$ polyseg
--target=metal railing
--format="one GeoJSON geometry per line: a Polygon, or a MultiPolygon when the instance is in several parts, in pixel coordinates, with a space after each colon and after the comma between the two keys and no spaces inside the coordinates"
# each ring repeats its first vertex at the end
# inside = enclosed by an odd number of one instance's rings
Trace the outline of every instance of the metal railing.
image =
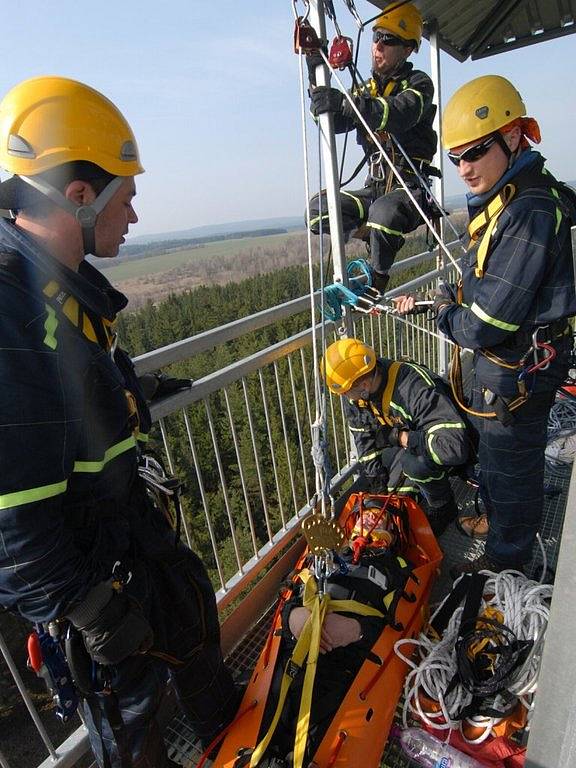
{"type": "MultiPolygon", "coordinates": [[[[300,520],[312,509],[316,476],[311,455],[313,419],[315,415],[312,348],[313,332],[320,333],[320,325],[314,330],[309,328],[194,381],[190,389],[167,398],[151,407],[157,430],[155,445],[162,451],[168,469],[182,477],[188,487],[183,499],[185,539],[203,558],[213,578],[220,611],[231,612],[234,600],[238,604],[232,617],[223,622],[223,644],[227,651],[257,617],[265,601],[274,594],[281,572],[285,572],[298,537],[300,520]]],[[[306,296],[153,351],[134,359],[138,374],[160,370],[304,312],[310,313],[310,296],[306,296]]],[[[422,315],[405,322],[390,314],[355,316],[355,334],[389,357],[409,356],[436,369],[440,338],[422,315]]],[[[49,755],[40,767],[69,768],[89,749],[86,733],[82,726],[57,748],[50,739],[1,635],[0,648],[49,755]]],[[[327,419],[328,451],[332,467],[331,489],[335,492],[351,475],[355,467],[340,398],[329,398],[327,419]]],[[[389,293],[431,288],[441,272],[434,270],[389,293]]],[[[433,257],[426,251],[394,265],[393,273],[424,264],[433,257]]],[[[0,768],[21,768],[10,765],[0,749],[0,768]]],[[[325,332],[336,338],[335,324],[327,323],[325,332]]]]}

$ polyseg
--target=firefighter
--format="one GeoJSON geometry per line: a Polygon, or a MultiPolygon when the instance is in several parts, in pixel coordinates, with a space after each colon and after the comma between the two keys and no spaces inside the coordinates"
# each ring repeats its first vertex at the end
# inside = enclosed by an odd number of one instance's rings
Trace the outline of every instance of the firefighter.
{"type": "MultiPolygon", "coordinates": [[[[459,286],[444,284],[436,291],[437,327],[460,347],[474,350],[474,375],[470,403],[461,402],[470,415],[478,448],[481,496],[487,515],[461,520],[460,527],[470,535],[487,536],[485,552],[476,559],[455,567],[454,575],[486,569],[523,568],[530,559],[543,508],[544,462],[548,416],[557,388],[566,376],[573,335],[567,321],[576,311],[573,258],[570,227],[576,222],[574,193],[548,173],[542,156],[529,145],[541,141],[537,122],[526,115],[525,105],[515,87],[505,78],[491,75],[478,78],[461,87],[449,100],[443,118],[443,144],[469,191],[467,197],[470,220],[466,239],[467,250],[462,259],[462,280],[459,286]]],[[[413,297],[405,296],[396,300],[401,313],[413,308],[413,297]]],[[[455,392],[462,389],[454,366],[451,374],[455,392]]]]}
{"type": "Polygon", "coordinates": [[[63,634],[68,631],[67,656],[76,684],[83,695],[92,748],[100,766],[119,768],[169,765],[161,732],[155,717],[171,675],[185,711],[198,735],[206,742],[234,715],[237,699],[231,676],[222,660],[215,595],[204,566],[196,554],[181,543],[151,499],[138,472],[139,456],[150,426],[150,416],[130,359],[116,343],[114,320],[127,301],[85,257],[88,253],[100,258],[114,258],[131,225],[138,221],[132,202],[136,193],[134,177],[143,172],[133,131],[117,108],[99,92],[77,81],[59,77],[37,77],[15,86],[0,103],[0,165],[13,176],[0,185],[0,208],[11,210],[14,220],[0,219],[0,376],[2,392],[0,399],[0,530],[0,604],[32,622],[52,623],[63,634]]]}
{"type": "MultiPolygon", "coordinates": [[[[385,150],[420,205],[426,205],[426,196],[415,175],[392,138],[396,139],[423,177],[427,178],[433,170],[430,165],[436,151],[437,137],[432,125],[437,108],[433,105],[434,90],[432,81],[424,72],[414,69],[407,57],[419,49],[422,36],[422,16],[414,5],[393,3],[376,19],[373,29],[372,56],[372,75],[365,90],[355,93],[355,103],[371,129],[378,134],[385,150]]],[[[369,173],[364,188],[352,191],[344,190],[339,195],[346,238],[362,226],[359,233],[369,244],[374,286],[380,292],[384,291],[389,280],[388,272],[404,242],[404,235],[414,230],[421,222],[420,215],[370,138],[343,94],[337,89],[315,85],[315,68],[323,60],[317,54],[307,57],[311,80],[311,110],[314,116],[327,112],[333,112],[335,133],[343,133],[356,127],[358,140],[368,160],[369,173]]],[[[310,201],[310,229],[316,234],[329,231],[326,196],[324,192],[310,201]]]]}
{"type": "Polygon", "coordinates": [[[341,339],[328,346],[322,362],[322,372],[330,392],[343,396],[345,414],[354,437],[362,472],[374,491],[380,492],[393,489],[403,482],[397,492],[421,494],[425,501],[426,510],[433,531],[438,537],[457,515],[458,511],[448,476],[451,468],[464,465],[468,455],[468,440],[465,424],[451,400],[447,386],[426,367],[410,362],[396,362],[376,356],[375,350],[357,339],[341,339]]]}

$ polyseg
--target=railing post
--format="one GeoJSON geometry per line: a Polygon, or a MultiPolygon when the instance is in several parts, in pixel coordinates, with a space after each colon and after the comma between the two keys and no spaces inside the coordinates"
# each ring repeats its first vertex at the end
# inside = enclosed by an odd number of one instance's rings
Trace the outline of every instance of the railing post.
{"type": "MultiPolygon", "coordinates": [[[[445,204],[443,170],[443,158],[441,140],[441,122],[442,114],[440,49],[438,43],[438,31],[437,22],[428,22],[430,50],[431,76],[433,83],[437,109],[433,125],[438,137],[438,148],[433,163],[440,171],[443,176],[433,178],[432,189],[435,197],[443,208],[445,204]]],[[[447,341],[440,341],[438,345],[438,373],[442,376],[447,375],[449,354],[447,341]]],[[[438,246],[437,251],[437,268],[446,271],[447,267],[442,250],[438,246]]],[[[444,242],[445,236],[445,224],[442,217],[439,222],[440,229],[439,234],[444,242]]]]}

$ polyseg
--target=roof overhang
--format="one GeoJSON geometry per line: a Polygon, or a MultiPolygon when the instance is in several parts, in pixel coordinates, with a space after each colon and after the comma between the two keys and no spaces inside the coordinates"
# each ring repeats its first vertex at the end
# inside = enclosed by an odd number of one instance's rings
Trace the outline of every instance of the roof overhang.
{"type": "MultiPolygon", "coordinates": [[[[439,47],[459,61],[463,61],[469,58],[475,60],[560,37],[576,32],[576,0],[411,0],[421,11],[425,24],[424,34],[427,38],[433,29],[437,30],[439,47]]],[[[389,5],[390,0],[368,0],[379,9],[389,5]]],[[[399,0],[398,5],[404,4],[399,0]]]]}

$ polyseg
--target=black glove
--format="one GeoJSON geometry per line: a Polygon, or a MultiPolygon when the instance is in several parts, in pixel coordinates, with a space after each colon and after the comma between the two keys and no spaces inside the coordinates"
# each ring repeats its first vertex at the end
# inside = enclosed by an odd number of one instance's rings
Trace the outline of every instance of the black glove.
{"type": "Polygon", "coordinates": [[[436,315],[444,307],[456,302],[456,297],[451,286],[446,283],[440,283],[437,287],[430,292],[430,298],[433,302],[433,310],[436,315]]]}
{"type": "Polygon", "coordinates": [[[372,285],[380,294],[384,293],[388,285],[391,276],[387,273],[383,273],[372,270],[372,285]]]}
{"type": "Polygon", "coordinates": [[[311,111],[315,118],[322,114],[331,112],[332,113],[341,112],[344,97],[342,93],[337,89],[325,86],[316,86],[311,93],[311,111]]]}
{"type": "Polygon", "coordinates": [[[105,665],[117,664],[133,654],[143,653],[151,648],[153,641],[153,632],[138,603],[123,592],[114,591],[111,598],[95,619],[85,626],[79,626],[87,650],[92,659],[98,663],[105,665]]]}
{"type": "MultiPolygon", "coordinates": [[[[306,55],[306,61],[308,72],[309,81],[312,86],[316,86],[316,70],[319,65],[326,64],[320,53],[317,51],[306,55]]],[[[324,43],[323,49],[325,54],[327,55],[327,45],[324,43]]]]}
{"type": "MultiPolygon", "coordinates": [[[[382,121],[384,107],[380,101],[369,96],[357,95],[353,97],[354,104],[362,117],[371,129],[374,131],[379,127],[382,121]]],[[[358,125],[362,124],[356,112],[351,105],[347,98],[343,103],[341,111],[344,117],[350,119],[358,125]]]]}
{"type": "Polygon", "coordinates": [[[151,402],[160,399],[183,389],[189,389],[192,384],[192,379],[180,379],[168,376],[167,374],[147,373],[139,377],[140,386],[147,402],[151,402]]]}

